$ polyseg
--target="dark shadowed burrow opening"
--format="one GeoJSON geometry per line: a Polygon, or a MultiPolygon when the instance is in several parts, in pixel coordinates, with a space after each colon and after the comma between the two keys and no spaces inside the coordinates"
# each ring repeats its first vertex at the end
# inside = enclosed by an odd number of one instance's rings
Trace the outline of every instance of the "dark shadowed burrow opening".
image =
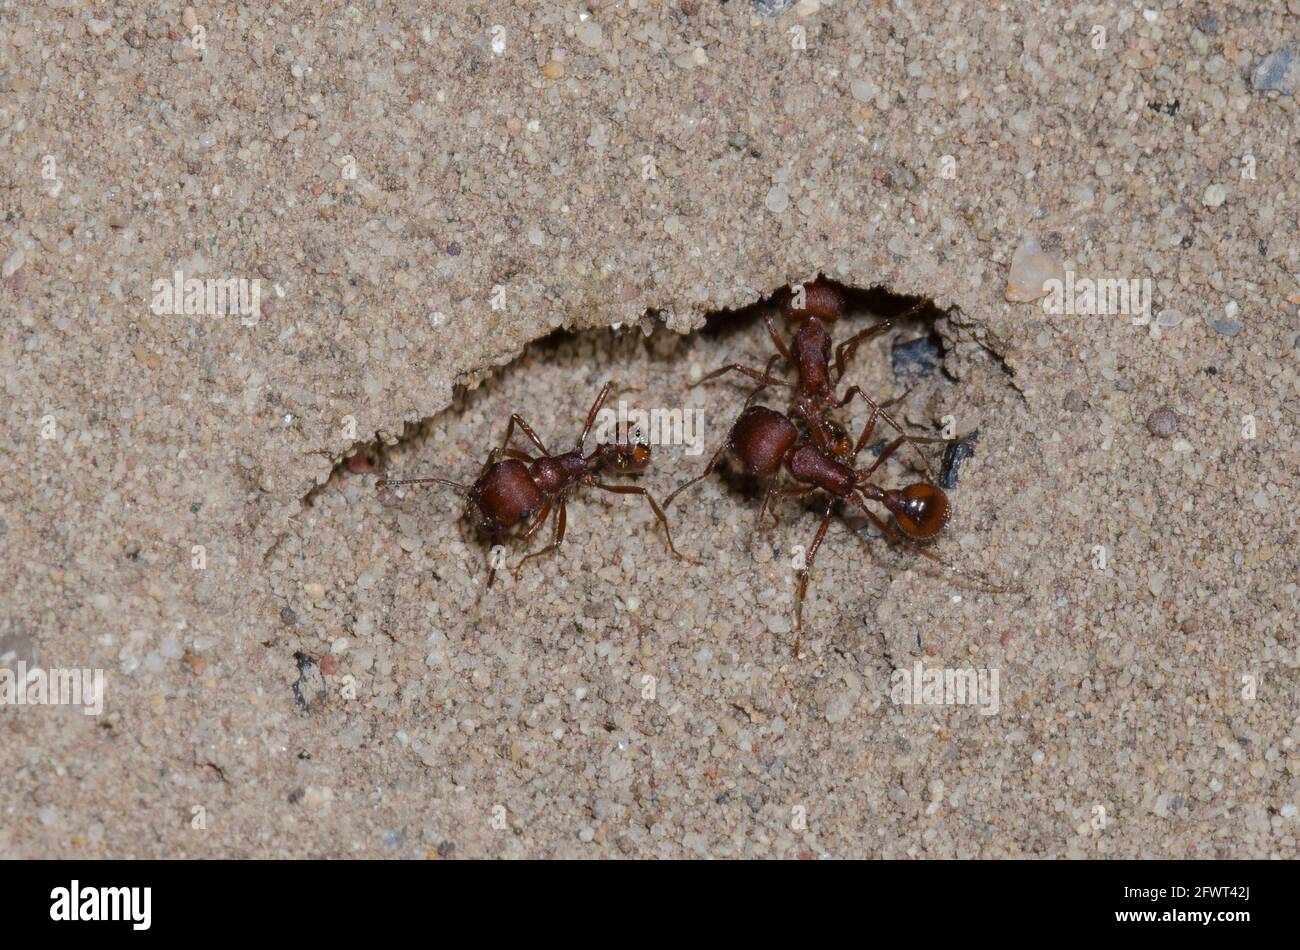
{"type": "MultiPolygon", "coordinates": [[[[517,374],[529,374],[537,364],[553,360],[559,352],[586,344],[616,360],[639,353],[666,366],[713,351],[716,365],[732,359],[760,369],[774,350],[765,333],[763,317],[790,288],[785,286],[746,306],[707,313],[705,327],[684,336],[660,326],[655,309],[647,311],[640,321],[617,329],[602,328],[580,331],[558,329],[528,344],[518,358],[471,386],[456,386],[451,405],[435,416],[404,424],[394,441],[361,440],[346,451],[325,482],[312,487],[302,501],[308,507],[339,478],[387,471],[392,456],[420,443],[437,419],[463,412],[485,388],[517,374]]],[[[947,325],[948,313],[923,296],[892,293],[883,287],[857,288],[833,282],[847,300],[846,317],[831,329],[836,340],[880,320],[889,320],[895,327],[882,340],[888,344],[887,377],[912,394],[937,385],[960,385],[961,381],[949,370],[948,359],[954,329],[947,325]]],[[[961,461],[970,451],[969,445],[957,454],[955,466],[949,462],[945,483],[952,483],[961,461]]],[[[1004,374],[1010,375],[995,350],[980,342],[977,348],[992,358],[1004,374]]],[[[715,384],[725,389],[746,383],[738,376],[715,384]]],[[[774,391],[764,396],[763,402],[780,403],[783,395],[774,391]]],[[[865,386],[872,380],[860,380],[851,368],[845,378],[865,386]]],[[[788,340],[792,330],[776,317],[777,327],[788,340]]],[[[868,451],[878,451],[889,439],[873,440],[868,451]]],[[[572,403],[576,409],[583,397],[575,392],[572,403]]],[[[608,372],[617,376],[616,364],[608,372]]]]}

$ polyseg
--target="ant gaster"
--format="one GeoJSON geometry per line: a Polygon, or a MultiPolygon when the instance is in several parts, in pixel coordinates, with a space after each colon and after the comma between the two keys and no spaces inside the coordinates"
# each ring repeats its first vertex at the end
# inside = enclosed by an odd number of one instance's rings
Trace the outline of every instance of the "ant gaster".
{"type": "MultiPolygon", "coordinates": [[[[637,436],[599,445],[588,455],[583,455],[585,442],[612,385],[607,381],[590,410],[574,450],[553,455],[519,414],[512,414],[501,447],[492,449],[476,481],[470,486],[440,477],[380,480],[375,487],[383,491],[393,486],[437,483],[457,488],[481,514],[480,528],[493,538],[521,524],[525,541],[531,538],[554,511],[554,523],[551,543],[521,559],[512,572],[517,577],[525,561],[555,551],[564,540],[566,527],[566,503],[568,495],[579,483],[617,494],[637,494],[645,497],[665,531],[668,547],[678,557],[697,564],[674,548],[666,515],[650,493],[640,486],[607,484],[595,477],[603,471],[634,475],[645,472],[652,456],[648,444],[637,436]],[[537,458],[509,445],[517,425],[541,454],[537,458]]],[[[496,567],[489,556],[488,588],[493,584],[496,567]]]]}

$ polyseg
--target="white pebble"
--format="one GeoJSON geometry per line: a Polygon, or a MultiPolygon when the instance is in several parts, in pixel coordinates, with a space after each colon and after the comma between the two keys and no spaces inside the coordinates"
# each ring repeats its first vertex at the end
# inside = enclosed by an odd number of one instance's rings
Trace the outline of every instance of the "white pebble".
{"type": "Polygon", "coordinates": [[[1061,269],[1055,258],[1043,251],[1036,236],[1026,235],[1013,255],[1004,296],[1006,300],[1013,302],[1031,302],[1039,299],[1047,293],[1044,285],[1047,280],[1060,277],[1061,269]]]}
{"type": "Polygon", "coordinates": [[[23,266],[25,262],[25,252],[22,248],[18,248],[6,259],[0,272],[4,278],[8,278],[23,266]]]}
{"type": "Polygon", "coordinates": [[[601,26],[596,21],[589,19],[577,25],[576,33],[578,40],[586,46],[596,48],[602,44],[603,38],[603,32],[601,26]]]}

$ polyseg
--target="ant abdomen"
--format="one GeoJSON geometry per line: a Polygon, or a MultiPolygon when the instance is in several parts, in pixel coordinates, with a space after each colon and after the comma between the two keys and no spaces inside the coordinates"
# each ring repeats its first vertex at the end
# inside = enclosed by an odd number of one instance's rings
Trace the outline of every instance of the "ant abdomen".
{"type": "Polygon", "coordinates": [[[882,502],[891,513],[900,529],[913,540],[927,540],[939,534],[947,525],[951,512],[947,496],[939,487],[926,483],[915,483],[899,491],[888,491],[883,494],[882,502]]]}

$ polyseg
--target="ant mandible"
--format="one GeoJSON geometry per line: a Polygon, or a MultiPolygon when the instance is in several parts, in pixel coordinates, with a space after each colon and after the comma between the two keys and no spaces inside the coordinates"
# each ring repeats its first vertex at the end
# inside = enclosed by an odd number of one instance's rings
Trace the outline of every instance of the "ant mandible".
{"type": "MultiPolygon", "coordinates": [[[[480,529],[494,538],[514,527],[524,525],[522,538],[529,541],[554,511],[553,533],[550,544],[523,557],[511,572],[516,578],[527,560],[555,551],[564,540],[566,527],[566,503],[568,495],[579,483],[617,494],[637,494],[645,497],[659,522],[663,525],[669,549],[678,557],[691,563],[699,563],[675,550],[665,513],[645,487],[608,484],[595,477],[606,469],[620,474],[639,475],[647,469],[652,454],[646,441],[635,437],[598,445],[590,455],[583,456],[585,442],[613,384],[606,382],[591,408],[574,450],[558,454],[551,453],[521,415],[512,413],[502,445],[491,450],[476,481],[469,486],[441,477],[379,480],[375,487],[381,491],[400,485],[444,484],[456,489],[481,513],[480,529]],[[517,425],[541,454],[537,458],[509,446],[517,425]]],[[[489,555],[488,587],[492,586],[497,568],[489,555]]]]}

